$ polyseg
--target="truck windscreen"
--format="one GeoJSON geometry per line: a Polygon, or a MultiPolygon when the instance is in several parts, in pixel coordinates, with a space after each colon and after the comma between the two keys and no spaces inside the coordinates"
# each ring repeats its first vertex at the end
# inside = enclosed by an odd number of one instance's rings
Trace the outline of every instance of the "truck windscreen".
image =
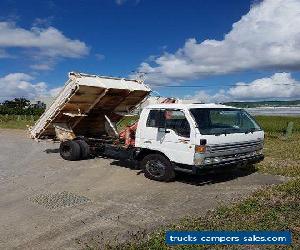
{"type": "Polygon", "coordinates": [[[251,133],[257,131],[261,129],[254,119],[249,115],[246,111],[238,109],[216,108],[212,109],[200,108],[193,109],[189,109],[201,133],[205,135],[215,135],[237,133],[251,133]]]}

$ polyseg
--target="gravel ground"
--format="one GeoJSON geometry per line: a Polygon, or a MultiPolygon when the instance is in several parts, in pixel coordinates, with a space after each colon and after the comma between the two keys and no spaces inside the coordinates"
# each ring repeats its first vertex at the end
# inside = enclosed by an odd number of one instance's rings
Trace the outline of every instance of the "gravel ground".
{"type": "Polygon", "coordinates": [[[91,242],[100,246],[109,241],[113,242],[125,240],[131,235],[140,231],[149,230],[160,225],[173,222],[185,216],[202,214],[211,209],[221,204],[226,204],[245,196],[264,185],[277,184],[284,181],[283,177],[238,171],[228,174],[208,174],[201,176],[180,175],[173,183],[161,183],[146,179],[140,171],[129,169],[130,165],[116,160],[100,158],[76,162],[70,162],[62,160],[57,152],[58,144],[51,142],[36,142],[27,138],[24,131],[12,130],[0,130],[0,188],[1,192],[0,201],[0,249],[81,249],[85,247],[85,242],[91,242]]]}

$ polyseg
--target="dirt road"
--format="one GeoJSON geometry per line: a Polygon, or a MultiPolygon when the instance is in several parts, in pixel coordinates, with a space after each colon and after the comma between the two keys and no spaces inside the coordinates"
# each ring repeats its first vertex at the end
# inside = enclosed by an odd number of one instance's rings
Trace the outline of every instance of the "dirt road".
{"type": "Polygon", "coordinates": [[[77,162],[70,162],[62,160],[57,151],[59,145],[51,142],[36,142],[25,137],[24,131],[0,130],[0,188],[1,192],[0,201],[0,249],[79,249],[84,247],[84,242],[89,242],[100,245],[109,240],[124,240],[132,233],[167,223],[173,222],[187,215],[199,215],[219,205],[247,195],[263,185],[282,183],[283,178],[267,175],[237,171],[231,174],[208,175],[193,177],[186,175],[178,177],[174,183],[161,183],[146,179],[140,171],[128,168],[128,164],[123,164],[115,160],[100,158],[77,162]]]}

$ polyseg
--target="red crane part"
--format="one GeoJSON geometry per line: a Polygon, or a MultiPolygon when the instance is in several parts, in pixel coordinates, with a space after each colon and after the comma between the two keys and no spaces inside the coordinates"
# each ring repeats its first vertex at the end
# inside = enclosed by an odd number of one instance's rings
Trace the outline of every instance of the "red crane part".
{"type": "Polygon", "coordinates": [[[123,140],[125,140],[125,146],[127,147],[134,146],[135,144],[135,135],[137,127],[138,122],[136,122],[130,126],[128,126],[123,130],[119,133],[119,138],[123,140]]]}

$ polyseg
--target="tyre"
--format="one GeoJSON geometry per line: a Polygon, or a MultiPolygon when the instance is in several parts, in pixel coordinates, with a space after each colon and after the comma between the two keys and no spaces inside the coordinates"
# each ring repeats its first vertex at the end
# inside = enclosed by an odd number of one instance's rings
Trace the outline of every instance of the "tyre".
{"type": "Polygon", "coordinates": [[[162,155],[158,154],[150,154],[146,156],[142,160],[141,164],[142,168],[143,168],[145,177],[154,180],[159,181],[163,181],[167,182],[173,180],[175,177],[175,173],[173,167],[171,163],[167,158],[162,155]]]}
{"type": "Polygon", "coordinates": [[[88,144],[83,140],[76,140],[77,144],[79,144],[81,151],[81,159],[87,159],[90,155],[90,148],[88,144]]]}
{"type": "Polygon", "coordinates": [[[63,159],[70,161],[75,161],[80,159],[81,157],[81,149],[79,144],[75,141],[65,141],[60,144],[60,154],[63,159]]]}

